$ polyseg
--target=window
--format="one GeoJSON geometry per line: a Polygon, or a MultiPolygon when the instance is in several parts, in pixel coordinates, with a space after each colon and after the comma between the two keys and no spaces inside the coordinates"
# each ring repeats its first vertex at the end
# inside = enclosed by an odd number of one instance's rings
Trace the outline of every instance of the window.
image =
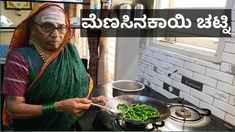
{"type": "MultiPolygon", "coordinates": [[[[208,37],[156,37],[152,39],[153,45],[154,46],[165,49],[180,53],[210,61],[216,62],[220,62],[221,56],[223,49],[224,42],[224,38],[208,37]]],[[[159,9],[224,9],[229,8],[225,5],[232,5],[231,1],[223,0],[158,0],[157,3],[156,8],[159,9]]]]}

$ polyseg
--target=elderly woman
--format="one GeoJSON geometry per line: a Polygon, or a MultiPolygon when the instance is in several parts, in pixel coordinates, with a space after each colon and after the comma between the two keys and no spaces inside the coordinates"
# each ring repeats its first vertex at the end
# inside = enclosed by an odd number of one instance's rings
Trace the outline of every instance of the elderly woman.
{"type": "MultiPolygon", "coordinates": [[[[92,81],[89,77],[77,52],[75,47],[69,43],[71,36],[71,31],[68,17],[62,8],[56,4],[48,3],[44,3],[35,7],[30,14],[29,17],[19,24],[12,38],[5,68],[5,73],[2,91],[5,96],[4,116],[3,114],[5,126],[10,120],[13,125],[14,130],[72,130],[75,123],[83,113],[83,111],[89,109],[91,100],[87,99],[91,92],[93,86],[92,81]]],[[[104,103],[106,100],[102,95],[93,99],[92,101],[96,103],[104,103]]]]}

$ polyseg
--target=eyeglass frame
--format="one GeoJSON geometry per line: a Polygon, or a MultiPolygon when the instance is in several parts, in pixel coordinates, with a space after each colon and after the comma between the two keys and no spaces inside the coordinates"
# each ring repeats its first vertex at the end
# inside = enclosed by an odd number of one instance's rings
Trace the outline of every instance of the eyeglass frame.
{"type": "MultiPolygon", "coordinates": [[[[61,34],[66,34],[67,30],[68,32],[68,27],[66,25],[62,25],[66,27],[66,32],[64,32],[64,33],[60,31],[58,25],[57,27],[55,26],[52,28],[54,29],[49,32],[46,32],[42,30],[42,28],[43,24],[33,23],[36,25],[40,27],[42,32],[47,33],[52,33],[55,29],[61,34]]],[[[53,24],[52,23],[52,25],[53,25],[53,24]]]]}

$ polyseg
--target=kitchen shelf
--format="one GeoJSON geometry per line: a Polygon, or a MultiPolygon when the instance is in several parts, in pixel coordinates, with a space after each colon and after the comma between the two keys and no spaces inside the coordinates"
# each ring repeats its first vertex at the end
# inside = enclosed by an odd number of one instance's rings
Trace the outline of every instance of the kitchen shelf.
{"type": "MultiPolygon", "coordinates": [[[[20,0],[20,2],[46,2],[61,3],[76,4],[90,5],[90,2],[84,2],[72,0],[20,0]]],[[[16,0],[3,0],[6,1],[18,1],[16,0]]]]}

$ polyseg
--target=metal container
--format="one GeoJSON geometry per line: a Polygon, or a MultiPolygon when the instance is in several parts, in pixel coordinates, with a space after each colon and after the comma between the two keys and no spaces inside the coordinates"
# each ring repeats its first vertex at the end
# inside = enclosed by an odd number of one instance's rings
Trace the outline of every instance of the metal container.
{"type": "Polygon", "coordinates": [[[130,3],[124,3],[120,4],[120,9],[132,9],[132,7],[130,3]]]}
{"type": "Polygon", "coordinates": [[[143,10],[144,9],[144,5],[140,3],[136,3],[134,9],[138,9],[143,10]]]}
{"type": "Polygon", "coordinates": [[[143,17],[144,9],[144,5],[140,3],[136,3],[134,8],[135,10],[134,14],[134,18],[139,18],[143,17]]]}
{"type": "Polygon", "coordinates": [[[121,91],[130,92],[139,91],[144,89],[145,88],[144,84],[141,83],[136,81],[130,80],[117,80],[119,81],[114,81],[112,84],[112,86],[113,88],[121,91]]]}

